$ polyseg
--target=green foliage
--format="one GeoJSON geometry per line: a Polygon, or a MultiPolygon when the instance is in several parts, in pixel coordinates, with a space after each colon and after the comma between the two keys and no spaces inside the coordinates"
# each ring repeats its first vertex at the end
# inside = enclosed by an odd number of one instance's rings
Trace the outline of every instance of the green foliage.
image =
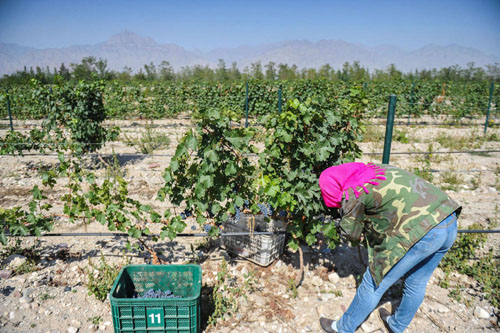
{"type": "Polygon", "coordinates": [[[331,248],[335,247],[339,240],[338,234],[332,223],[326,224],[317,216],[328,215],[330,212],[323,203],[318,183],[319,174],[329,166],[351,161],[361,153],[356,143],[360,141],[362,129],[360,121],[362,111],[366,102],[361,89],[352,88],[343,92],[343,96],[336,100],[328,100],[321,96],[301,102],[297,99],[289,101],[281,114],[276,113],[264,117],[262,121],[268,134],[265,144],[265,149],[260,155],[259,193],[261,201],[270,203],[276,212],[287,211],[288,229],[292,236],[288,244],[294,251],[303,240],[309,245],[316,243],[316,233],[323,232],[331,248]]]}
{"type": "MultiPolygon", "coordinates": [[[[270,80],[264,80],[255,70],[255,74],[261,78],[244,76],[249,84],[249,112],[251,116],[268,114],[278,109],[278,88],[282,87],[283,101],[298,98],[304,101],[309,97],[322,96],[331,101],[339,97],[339,91],[356,87],[356,82],[366,81],[362,88],[367,100],[367,115],[379,117],[386,114],[389,95],[396,94],[398,98],[397,115],[401,116],[409,114],[413,117],[444,114],[451,115],[455,118],[480,116],[485,114],[489,95],[489,82],[484,80],[472,80],[475,82],[445,81],[441,79],[423,79],[415,81],[411,78],[403,79],[396,69],[389,75],[377,75],[370,81],[358,64],[357,69],[352,70],[355,66],[348,65],[345,72],[336,73],[326,67],[317,74],[307,75],[313,71],[304,71],[302,75],[286,73],[290,69],[285,65],[279,65],[281,73],[270,75],[270,80]],[[339,75],[338,79],[330,80],[335,75],[339,75]],[[271,79],[277,76],[280,80],[271,79]]],[[[119,118],[130,118],[137,117],[149,119],[172,117],[184,112],[205,110],[213,108],[238,110],[241,117],[245,108],[245,83],[241,81],[241,75],[234,75],[234,80],[228,80],[227,70],[218,69],[224,78],[214,81],[215,73],[208,75],[208,82],[202,78],[207,77],[204,73],[197,80],[160,81],[147,79],[131,82],[127,80],[111,80],[101,86],[104,106],[108,117],[119,118]]],[[[18,119],[42,119],[51,113],[51,106],[47,104],[48,84],[43,88],[46,92],[36,96],[41,100],[35,100],[33,94],[38,92],[38,88],[26,84],[12,86],[7,94],[0,91],[0,99],[5,100],[9,97],[13,116],[18,119]]],[[[88,73],[74,75],[87,80],[107,77],[100,71],[90,69],[88,73]]],[[[5,101],[0,101],[0,116],[7,118],[7,110],[5,101]]],[[[57,86],[62,84],[62,77],[56,77],[57,84],[52,86],[57,96],[57,86]]],[[[68,81],[64,83],[68,87],[79,85],[78,81],[68,81]]],[[[496,105],[499,94],[495,93],[493,98],[496,105]]],[[[201,68],[190,73],[195,77],[201,68]]],[[[151,75],[158,77],[163,75],[151,75]]]]}
{"type": "Polygon", "coordinates": [[[481,180],[483,176],[482,172],[479,173],[471,179],[470,184],[471,182],[471,190],[475,190],[479,188],[481,184],[481,180]]]}
{"type": "Polygon", "coordinates": [[[379,142],[383,142],[385,137],[385,133],[382,129],[377,126],[366,126],[366,130],[363,134],[363,142],[375,142],[375,143],[379,142]]]}
{"type": "Polygon", "coordinates": [[[40,295],[38,298],[39,300],[44,301],[51,299],[55,299],[57,297],[54,295],[52,295],[46,292],[45,292],[41,294],[40,295]]]}
{"type": "Polygon", "coordinates": [[[26,261],[21,265],[15,268],[12,275],[19,275],[33,272],[39,270],[38,265],[40,258],[40,254],[39,241],[35,242],[32,246],[28,247],[21,247],[21,239],[15,238],[14,244],[10,244],[4,243],[5,246],[2,249],[0,253],[0,262],[4,261],[8,256],[16,254],[26,257],[26,261]]]}
{"type": "MultiPolygon", "coordinates": [[[[235,212],[235,205],[241,208],[245,199],[250,199],[255,196],[254,181],[255,168],[247,155],[258,150],[250,143],[254,134],[254,130],[231,125],[235,119],[234,114],[228,110],[211,109],[205,112],[197,114],[197,124],[195,130],[189,130],[180,141],[168,167],[163,174],[165,185],[157,194],[161,201],[167,199],[175,206],[185,205],[191,211],[200,225],[208,223],[207,219],[212,219],[216,221],[224,221],[235,212]]],[[[177,232],[182,231],[186,224],[177,215],[173,218],[179,227],[177,232]]],[[[218,228],[212,228],[210,232],[214,235],[218,228]]],[[[176,237],[174,233],[168,237],[176,237]]]]}
{"type": "Polygon", "coordinates": [[[292,299],[293,298],[297,298],[298,294],[297,285],[296,287],[295,279],[292,278],[288,280],[288,289],[291,294],[292,299]]]}
{"type": "MultiPolygon", "coordinates": [[[[128,183],[119,173],[109,172],[107,177],[101,180],[93,173],[82,168],[81,156],[74,156],[69,159],[60,154],[59,158],[61,162],[58,169],[59,173],[65,175],[69,180],[67,186],[70,192],[60,197],[64,203],[64,212],[72,223],[75,219],[86,221],[93,219],[102,224],[107,226],[108,230],[126,232],[130,237],[141,240],[151,234],[146,222],[156,223],[165,222],[162,226],[161,233],[161,238],[172,235],[183,230],[186,225],[177,218],[169,219],[171,213],[167,210],[162,216],[151,207],[131,198],[128,191],[128,183]],[[168,220],[162,220],[162,217],[168,220]]],[[[157,236],[153,236],[152,240],[157,240],[157,236]]]]}
{"type": "Polygon", "coordinates": [[[418,176],[429,182],[432,182],[434,177],[431,167],[431,161],[434,157],[434,149],[432,144],[428,145],[427,153],[422,157],[424,158],[419,158],[418,157],[417,162],[419,162],[420,166],[413,169],[413,173],[418,176]]]}
{"type": "Polygon", "coordinates": [[[441,176],[441,182],[445,184],[440,185],[441,189],[444,190],[448,190],[457,191],[462,182],[457,173],[451,172],[443,172],[441,176]]]}
{"type": "Polygon", "coordinates": [[[102,92],[105,84],[101,81],[86,82],[81,81],[74,85],[59,83],[48,88],[37,81],[33,79],[28,108],[32,117],[37,118],[45,116],[42,125],[42,129],[33,129],[26,135],[16,132],[9,132],[4,138],[0,138],[0,154],[21,154],[25,151],[33,149],[44,151],[46,149],[61,151],[71,150],[80,154],[97,150],[107,141],[115,139],[118,135],[118,129],[106,129],[101,124],[107,115],[104,108],[102,92]]]}
{"type": "Polygon", "coordinates": [[[410,142],[409,137],[408,137],[406,132],[404,131],[402,131],[396,130],[394,136],[393,134],[393,139],[398,142],[402,143],[407,144],[410,142]]]}
{"type": "Polygon", "coordinates": [[[170,144],[170,140],[168,136],[164,133],[158,132],[153,129],[152,124],[148,123],[145,127],[145,132],[143,132],[141,136],[137,138],[135,137],[130,137],[124,134],[125,143],[129,146],[134,146],[138,152],[145,154],[153,154],[154,150],[161,149],[166,147],[170,144]]]}
{"type": "Polygon", "coordinates": [[[475,149],[480,148],[483,143],[484,143],[487,138],[482,135],[474,132],[468,135],[459,137],[453,136],[449,136],[441,132],[436,139],[433,139],[433,141],[437,141],[442,147],[447,148],[453,151],[457,151],[475,149]]]}
{"type": "Polygon", "coordinates": [[[45,136],[43,132],[36,129],[32,129],[27,136],[20,132],[12,131],[8,131],[4,138],[0,138],[0,155],[14,154],[18,154],[22,155],[24,151],[37,150],[43,152],[48,148],[54,146],[50,143],[43,143],[44,137],[45,136]]]}
{"type": "Polygon", "coordinates": [[[28,206],[27,210],[19,206],[7,209],[3,208],[0,208],[0,243],[7,244],[7,239],[6,234],[9,233],[13,236],[35,235],[40,236],[43,232],[51,230],[53,225],[53,217],[44,216],[43,214],[48,212],[52,205],[48,203],[43,203],[47,198],[36,184],[32,190],[32,199],[28,206]]]}
{"type": "Polygon", "coordinates": [[[236,277],[232,276],[227,266],[225,259],[222,259],[221,265],[218,271],[215,283],[212,292],[213,311],[208,319],[208,325],[213,326],[217,325],[217,320],[226,316],[231,316],[237,313],[239,305],[238,300],[242,297],[247,297],[247,294],[253,291],[253,287],[255,280],[254,274],[250,272],[247,274],[243,275],[243,281],[240,282],[236,281],[236,277]]]}
{"type": "MultiPolygon", "coordinates": [[[[457,239],[453,246],[440,263],[440,268],[445,272],[445,279],[439,283],[443,287],[449,286],[449,277],[452,272],[456,272],[470,276],[478,281],[482,292],[485,293],[491,304],[496,307],[500,307],[500,277],[498,273],[500,269],[500,261],[493,248],[490,248],[486,254],[480,256],[478,252],[482,249],[487,239],[486,235],[482,234],[461,234],[457,239]]],[[[460,299],[459,290],[457,289],[453,291],[455,299],[460,299]]],[[[482,229],[481,225],[475,224],[468,229],[482,229]]]]}
{"type": "Polygon", "coordinates": [[[90,317],[86,320],[96,326],[98,326],[103,320],[101,316],[92,316],[94,317],[90,317]]]}
{"type": "MultiPolygon", "coordinates": [[[[68,217],[70,222],[77,220],[87,221],[93,219],[107,226],[109,230],[116,230],[127,232],[131,237],[140,239],[151,233],[145,224],[148,220],[154,223],[162,222],[160,214],[154,211],[151,207],[129,197],[127,183],[119,173],[110,173],[101,182],[96,175],[83,167],[82,155],[100,148],[107,141],[116,138],[118,132],[114,129],[105,129],[101,124],[106,115],[102,101],[103,82],[86,82],[80,81],[77,85],[61,84],[56,85],[49,91],[37,82],[33,82],[34,88],[32,95],[36,109],[47,109],[51,111],[44,121],[42,131],[33,130],[28,138],[24,138],[14,132],[7,135],[8,141],[19,140],[27,143],[22,145],[2,147],[2,152],[14,153],[16,151],[20,153],[25,149],[44,149],[40,140],[49,142],[50,148],[58,152],[59,163],[57,168],[44,172],[42,176],[42,184],[53,188],[59,176],[68,179],[66,186],[69,191],[60,197],[64,205],[63,213],[68,217]],[[38,141],[31,140],[35,135],[38,141]]],[[[0,209],[0,221],[2,228],[0,232],[0,241],[6,243],[5,233],[9,232],[13,235],[22,235],[31,234],[39,236],[41,232],[50,230],[54,219],[47,213],[52,207],[37,185],[33,189],[33,198],[28,210],[18,207],[7,209],[0,209]]],[[[174,219],[162,225],[161,237],[170,236],[182,230],[185,225],[180,220],[174,219]]],[[[171,216],[167,210],[163,216],[166,220],[171,216]]]]}
{"type": "MultiPolygon", "coordinates": [[[[255,134],[255,129],[232,126],[232,121],[239,121],[239,117],[229,109],[216,109],[202,110],[196,114],[197,123],[195,131],[188,131],[179,144],[169,166],[164,172],[165,186],[157,193],[161,200],[167,199],[176,206],[184,205],[195,217],[197,222],[202,225],[212,218],[216,221],[224,221],[248,200],[250,211],[258,213],[257,203],[270,203],[275,212],[287,211],[288,229],[293,235],[289,245],[294,250],[300,241],[311,245],[316,242],[316,233],[323,232],[329,240],[329,245],[334,248],[339,239],[333,224],[325,224],[319,216],[329,214],[322,201],[317,179],[321,171],[332,165],[354,160],[361,153],[356,143],[361,139],[362,127],[360,123],[361,114],[366,101],[361,90],[353,88],[341,92],[342,96],[336,99],[327,99],[321,96],[313,99],[308,97],[303,103],[296,99],[287,102],[281,115],[276,112],[263,117],[260,121],[264,126],[266,135],[264,151],[259,154],[259,164],[251,163],[250,156],[258,151],[252,144],[255,134]]],[[[217,228],[212,228],[212,235],[217,234],[217,228]]]]}
{"type": "Polygon", "coordinates": [[[111,265],[107,263],[105,259],[103,254],[101,253],[100,261],[99,265],[93,263],[89,257],[89,265],[86,270],[87,280],[88,295],[94,295],[96,299],[100,301],[104,301],[107,297],[109,292],[121,269],[121,267],[128,264],[128,257],[123,265],[111,265]]]}

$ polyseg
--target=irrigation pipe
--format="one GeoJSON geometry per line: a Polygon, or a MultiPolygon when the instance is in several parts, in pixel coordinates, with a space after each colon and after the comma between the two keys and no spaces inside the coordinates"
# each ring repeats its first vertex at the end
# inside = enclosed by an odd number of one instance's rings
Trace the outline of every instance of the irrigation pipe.
{"type": "MultiPolygon", "coordinates": [[[[7,234],[7,236],[12,237],[130,237],[129,233],[117,233],[104,232],[100,233],[49,233],[43,234],[39,236],[33,235],[17,235],[7,234]]],[[[218,235],[222,237],[233,236],[240,236],[263,235],[273,235],[286,234],[286,231],[277,231],[275,232],[232,232],[222,233],[218,235]]],[[[207,237],[210,235],[207,233],[178,233],[175,237],[207,237]]],[[[154,237],[149,235],[148,237],[154,237]]],[[[156,237],[160,237],[157,234],[156,237]]]]}
{"type": "MultiPolygon", "coordinates": [[[[49,233],[43,234],[39,236],[33,235],[16,235],[8,234],[5,236],[14,237],[130,237],[129,233],[117,233],[104,232],[100,233],[49,233]]],[[[287,234],[287,231],[277,231],[275,232],[232,232],[222,233],[217,236],[221,237],[240,236],[265,235],[274,235],[287,234]]],[[[207,233],[178,233],[175,237],[207,237],[210,235],[207,233]]],[[[500,233],[500,230],[458,230],[458,233],[500,233]]],[[[152,237],[150,234],[148,237],[152,237]]],[[[156,237],[160,237],[157,234],[156,237]]]]}
{"type": "MultiPolygon", "coordinates": [[[[496,169],[487,169],[481,170],[477,169],[467,170],[450,170],[452,169],[446,170],[434,169],[430,169],[430,172],[437,173],[444,173],[448,172],[455,173],[466,173],[464,174],[473,173],[481,173],[492,172],[496,172],[496,169]]],[[[134,169],[135,171],[154,172],[164,172],[164,170],[159,168],[163,166],[153,168],[145,169],[147,168],[134,169]]]]}
{"type": "MultiPolygon", "coordinates": [[[[484,126],[484,123],[462,123],[458,122],[454,123],[430,123],[425,121],[419,122],[411,122],[411,123],[400,121],[398,121],[393,123],[394,125],[403,126],[442,126],[457,127],[480,126],[484,126]]],[[[145,133],[146,129],[142,126],[133,127],[127,126],[121,127],[117,126],[122,130],[121,134],[126,133],[134,133],[141,134],[145,133]],[[145,129],[142,131],[138,129],[144,128],[145,129]]],[[[171,129],[180,128],[195,128],[195,125],[182,125],[170,126],[162,125],[164,126],[154,127],[154,129],[163,128],[173,128],[171,129]]],[[[18,128],[14,130],[18,132],[25,131],[30,131],[34,128],[25,128],[28,127],[38,127],[40,126],[28,125],[23,125],[24,128],[18,128]]],[[[369,122],[365,122],[364,125],[367,126],[384,126],[386,122],[375,123],[369,122]]],[[[262,127],[265,125],[258,123],[250,124],[249,123],[249,127],[262,127]]],[[[498,126],[499,124],[491,119],[492,124],[488,125],[494,127],[498,126]]],[[[245,126],[237,123],[233,126],[238,127],[242,127],[245,126]]],[[[0,127],[0,130],[9,130],[8,128],[4,128],[4,129],[0,127]]],[[[0,125],[8,126],[9,125],[1,124],[0,125]]],[[[367,120],[370,121],[369,117],[367,120]]],[[[105,127],[108,128],[113,128],[111,127],[105,127]]]]}
{"type": "MultiPolygon", "coordinates": [[[[500,150],[474,150],[470,151],[443,151],[421,152],[391,152],[391,155],[419,155],[438,154],[459,154],[472,153],[470,154],[479,153],[496,153],[500,152],[500,150]]],[[[384,153],[380,152],[371,152],[366,153],[363,153],[363,155],[381,155],[384,153]]]]}
{"type": "MultiPolygon", "coordinates": [[[[470,151],[444,151],[422,152],[391,152],[391,155],[417,155],[440,154],[464,154],[468,153],[472,154],[485,153],[499,153],[500,150],[472,150],[470,151]]],[[[150,157],[173,157],[175,154],[154,154],[132,153],[121,153],[117,154],[107,153],[95,153],[93,154],[88,154],[85,156],[104,156],[131,157],[137,157],[141,156],[150,157]]],[[[44,153],[24,153],[24,154],[13,155],[18,157],[27,156],[58,156],[58,154],[52,153],[42,154],[44,153]]],[[[367,152],[362,155],[382,155],[382,152],[367,152]]],[[[257,154],[244,154],[244,156],[257,156],[257,154]]],[[[14,156],[9,154],[0,155],[1,156],[14,156]]],[[[66,156],[70,154],[65,154],[66,156]]]]}
{"type": "MultiPolygon", "coordinates": [[[[418,126],[450,126],[450,127],[454,126],[458,127],[477,126],[484,126],[484,124],[474,123],[429,123],[425,122],[411,123],[410,124],[402,122],[395,122],[394,125],[403,126],[413,126],[411,125],[418,126]]],[[[387,124],[383,123],[368,123],[364,125],[371,126],[384,126],[387,124]]],[[[500,124],[494,123],[490,125],[487,126],[495,126],[495,127],[500,124]]]]}

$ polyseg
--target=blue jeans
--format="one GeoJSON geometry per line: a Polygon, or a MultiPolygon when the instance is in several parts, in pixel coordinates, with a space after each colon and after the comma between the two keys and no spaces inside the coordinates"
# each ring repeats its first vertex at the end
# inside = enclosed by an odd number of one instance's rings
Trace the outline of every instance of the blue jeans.
{"type": "Polygon", "coordinates": [[[387,321],[391,329],[395,332],[402,332],[408,327],[424,298],[427,283],[435,269],[445,254],[453,244],[457,234],[457,215],[453,213],[439,224],[428,232],[425,236],[412,246],[403,258],[386,274],[378,287],[375,284],[368,268],[365,273],[362,281],[350,306],[337,323],[339,333],[354,332],[375,308],[386,290],[406,274],[402,299],[398,309],[387,321]]]}

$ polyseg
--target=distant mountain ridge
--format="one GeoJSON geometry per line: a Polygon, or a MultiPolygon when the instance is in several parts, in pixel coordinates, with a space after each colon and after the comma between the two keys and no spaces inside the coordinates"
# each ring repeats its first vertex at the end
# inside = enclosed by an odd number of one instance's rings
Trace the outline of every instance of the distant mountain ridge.
{"type": "Polygon", "coordinates": [[[79,45],[62,48],[39,49],[12,44],[0,43],[0,75],[13,73],[26,67],[57,68],[64,62],[67,67],[71,63],[80,63],[83,58],[89,56],[107,59],[109,68],[121,72],[126,66],[135,71],[152,62],[157,65],[166,60],[177,70],[185,66],[204,65],[215,67],[219,59],[224,59],[228,67],[233,62],[237,62],[239,69],[259,61],[264,65],[269,62],[295,64],[299,68],[313,67],[317,68],[327,63],[334,68],[340,68],[343,63],[359,61],[361,65],[371,70],[384,68],[393,63],[399,69],[406,72],[418,69],[440,68],[455,65],[465,67],[467,63],[474,62],[476,66],[483,66],[487,64],[500,63],[500,56],[488,55],[479,50],[454,44],[444,46],[429,44],[417,50],[408,51],[394,45],[381,45],[372,47],[340,40],[322,40],[315,42],[304,40],[295,40],[256,45],[246,45],[234,48],[218,48],[208,52],[190,51],[176,44],[159,44],[151,38],[141,36],[129,31],[124,31],[112,36],[104,42],[91,45],[79,45]]]}

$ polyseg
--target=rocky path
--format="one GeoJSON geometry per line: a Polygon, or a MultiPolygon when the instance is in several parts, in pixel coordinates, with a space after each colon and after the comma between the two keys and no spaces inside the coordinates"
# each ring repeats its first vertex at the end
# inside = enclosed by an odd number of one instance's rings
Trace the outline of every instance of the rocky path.
{"type": "MultiPolygon", "coordinates": [[[[237,287],[245,288],[244,295],[233,300],[238,303],[238,311],[232,315],[226,315],[219,319],[216,326],[208,328],[206,332],[321,332],[318,321],[320,317],[338,318],[350,303],[356,291],[356,279],[364,269],[359,260],[357,251],[353,248],[341,247],[333,251],[304,247],[304,256],[306,267],[302,285],[296,290],[290,287],[289,281],[294,279],[298,271],[297,255],[287,252],[269,267],[261,267],[247,261],[232,257],[222,248],[216,247],[209,253],[202,253],[203,290],[210,290],[214,285],[223,260],[228,262],[227,280],[237,287]]],[[[98,264],[101,251],[109,263],[123,264],[125,260],[123,254],[122,239],[79,239],[66,237],[44,241],[38,246],[41,256],[37,271],[15,276],[8,276],[16,266],[22,265],[26,259],[21,256],[9,258],[10,262],[1,272],[0,287],[0,332],[89,332],[94,331],[113,332],[113,327],[109,301],[100,302],[88,294],[86,283],[89,270],[89,259],[98,264]]],[[[438,269],[431,279],[424,302],[407,332],[497,332],[498,328],[494,310],[486,301],[475,298],[472,304],[465,305],[448,298],[448,291],[436,285],[444,273],[438,269]]],[[[188,243],[171,242],[159,246],[163,259],[171,258],[168,263],[183,263],[191,256],[188,243]]],[[[397,306],[402,286],[396,285],[388,291],[380,305],[390,310],[397,306]]],[[[384,332],[382,322],[374,312],[357,332],[384,332]]],[[[130,263],[148,263],[150,259],[145,253],[128,253],[130,263]]],[[[451,282],[473,287],[475,282],[464,276],[455,275],[451,282]]],[[[208,309],[207,297],[202,297],[202,304],[208,309]]],[[[226,296],[232,296],[228,290],[226,296]]]]}

